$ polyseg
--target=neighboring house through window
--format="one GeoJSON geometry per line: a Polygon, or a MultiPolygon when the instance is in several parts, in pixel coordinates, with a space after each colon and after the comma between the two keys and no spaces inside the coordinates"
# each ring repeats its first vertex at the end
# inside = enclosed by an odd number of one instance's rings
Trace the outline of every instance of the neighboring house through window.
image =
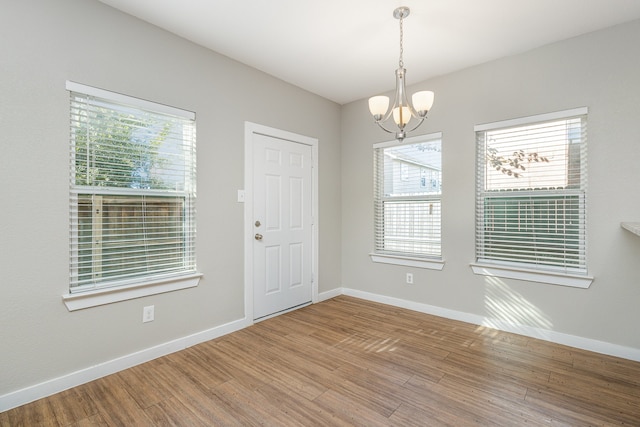
{"type": "Polygon", "coordinates": [[[374,235],[375,245],[372,257],[373,261],[437,269],[442,269],[441,231],[442,160],[441,155],[441,133],[409,138],[400,143],[396,141],[374,145],[374,235]]]}
{"type": "Polygon", "coordinates": [[[67,81],[71,99],[70,186],[70,293],[170,281],[196,272],[195,251],[195,114],[190,112],[67,81]]]}
{"type": "Polygon", "coordinates": [[[476,273],[582,287],[587,287],[592,280],[587,275],[586,236],[586,186],[587,180],[586,143],[587,108],[561,112],[476,126],[477,152],[476,231],[476,263],[473,267],[476,273]]]}

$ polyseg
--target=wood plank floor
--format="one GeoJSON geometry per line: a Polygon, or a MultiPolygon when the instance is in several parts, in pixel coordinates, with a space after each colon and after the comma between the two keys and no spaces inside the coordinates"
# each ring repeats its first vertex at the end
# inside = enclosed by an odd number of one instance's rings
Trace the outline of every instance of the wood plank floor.
{"type": "Polygon", "coordinates": [[[592,353],[547,342],[348,297],[342,296],[258,323],[240,331],[155,360],[0,414],[0,426],[256,426],[383,426],[500,425],[565,426],[640,425],[640,363],[592,353]]]}

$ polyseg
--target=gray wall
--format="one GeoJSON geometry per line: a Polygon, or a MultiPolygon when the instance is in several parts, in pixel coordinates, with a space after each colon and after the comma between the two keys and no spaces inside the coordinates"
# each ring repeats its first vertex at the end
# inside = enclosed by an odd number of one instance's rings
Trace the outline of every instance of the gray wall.
{"type": "MultiPolygon", "coordinates": [[[[342,221],[343,287],[421,303],[509,323],[529,326],[640,349],[640,335],[637,328],[640,323],[640,238],[620,228],[620,221],[640,221],[640,131],[638,126],[640,114],[640,20],[630,23],[561,42],[515,56],[494,61],[415,85],[410,91],[430,89],[436,92],[435,104],[427,122],[419,131],[423,133],[443,131],[443,200],[442,213],[444,270],[434,271],[371,263],[368,254],[373,249],[372,144],[388,137],[373,124],[364,99],[342,107],[342,221]],[[474,276],[468,264],[474,261],[474,216],[475,144],[474,125],[584,106],[588,107],[588,267],[595,280],[588,290],[521,281],[474,276]],[[405,285],[405,271],[414,273],[414,285],[405,285]]],[[[393,70],[389,70],[389,78],[393,80],[393,70]]]]}
{"type": "Polygon", "coordinates": [[[319,139],[320,247],[319,291],[340,287],[340,106],[202,48],[92,0],[4,0],[0,18],[0,201],[0,396],[13,391],[242,318],[243,314],[243,204],[236,202],[236,190],[244,188],[244,120],[317,138],[319,139]],[[65,88],[66,79],[190,110],[197,113],[198,186],[197,215],[197,264],[204,276],[198,287],[69,313],[60,298],[68,291],[68,235],[69,95],[65,88]],[[155,322],[141,324],[142,306],[155,304],[155,322]]]}

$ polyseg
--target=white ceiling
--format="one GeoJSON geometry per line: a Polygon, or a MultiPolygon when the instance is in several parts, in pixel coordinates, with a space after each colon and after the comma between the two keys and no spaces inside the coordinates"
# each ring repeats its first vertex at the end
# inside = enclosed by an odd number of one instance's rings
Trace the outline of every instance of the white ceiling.
{"type": "Polygon", "coordinates": [[[624,22],[640,18],[640,0],[209,0],[99,0],[104,3],[222,54],[338,103],[342,104],[393,89],[399,53],[399,21],[393,18],[393,10],[399,6],[410,6],[411,14],[404,22],[404,62],[409,84],[554,42],[624,22]]]}

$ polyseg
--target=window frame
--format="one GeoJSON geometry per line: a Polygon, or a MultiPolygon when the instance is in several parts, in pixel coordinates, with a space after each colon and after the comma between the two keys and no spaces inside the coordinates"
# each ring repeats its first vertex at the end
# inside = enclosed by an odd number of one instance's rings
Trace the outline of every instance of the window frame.
{"type": "MultiPolygon", "coordinates": [[[[136,187],[127,187],[117,188],[111,185],[100,187],[83,184],[76,184],[75,138],[72,129],[70,136],[70,239],[70,281],[68,287],[68,293],[62,296],[64,304],[71,311],[139,297],[189,288],[197,286],[202,275],[196,268],[195,255],[195,176],[195,113],[177,108],[73,82],[67,80],[66,88],[72,99],[71,119],[73,120],[73,104],[74,94],[85,97],[95,97],[109,108],[119,109],[121,105],[136,111],[145,111],[175,117],[192,123],[192,134],[185,139],[188,145],[184,161],[185,166],[183,190],[174,189],[164,190],[136,187]],[[94,197],[98,200],[111,200],[115,207],[118,200],[138,203],[146,213],[146,200],[156,203],[162,198],[170,205],[178,203],[172,208],[167,209],[174,212],[178,205],[181,212],[177,231],[181,237],[180,252],[180,267],[163,273],[159,266],[150,272],[118,278],[101,280],[89,285],[81,285],[77,278],[78,271],[80,235],[78,229],[80,223],[78,214],[83,198],[94,197]]],[[[95,216],[92,212],[90,222],[94,223],[95,216]]],[[[175,214],[168,219],[174,219],[175,214]]]]}
{"type": "MultiPolygon", "coordinates": [[[[401,143],[395,140],[373,144],[374,180],[374,250],[369,254],[372,262],[436,270],[442,270],[445,263],[442,256],[442,215],[440,211],[440,236],[439,240],[440,252],[437,256],[417,253],[392,251],[386,251],[380,248],[384,237],[379,230],[384,229],[384,216],[381,212],[381,205],[385,200],[398,202],[415,200],[427,202],[432,201],[438,202],[442,207],[442,188],[439,194],[384,197],[384,160],[382,156],[378,161],[377,151],[396,146],[414,145],[422,142],[426,143],[439,140],[442,153],[442,131],[428,134],[407,138],[401,143]],[[376,164],[379,160],[383,164],[376,164]]],[[[401,164],[400,177],[401,181],[406,181],[401,164]]],[[[442,181],[442,170],[439,177],[442,181]]]]}
{"type": "Polygon", "coordinates": [[[476,138],[476,207],[475,222],[476,226],[475,261],[470,265],[475,274],[505,278],[524,280],[557,285],[584,288],[588,288],[594,279],[588,273],[586,255],[587,244],[586,227],[587,201],[586,197],[587,153],[586,124],[589,109],[585,107],[573,109],[478,125],[474,127],[476,138]],[[545,189],[509,190],[509,198],[504,195],[488,196],[484,181],[487,168],[487,160],[486,145],[480,143],[485,139],[480,135],[490,131],[522,127],[564,120],[568,120],[581,117],[584,126],[580,149],[580,158],[581,184],[579,188],[545,189]],[[515,196],[526,197],[543,201],[549,201],[555,197],[568,198],[577,197],[579,229],[579,246],[584,254],[583,261],[575,269],[568,265],[562,266],[554,266],[537,263],[509,260],[498,260],[485,256],[483,241],[485,237],[486,217],[484,216],[485,196],[495,200],[509,200],[515,196]]]}

